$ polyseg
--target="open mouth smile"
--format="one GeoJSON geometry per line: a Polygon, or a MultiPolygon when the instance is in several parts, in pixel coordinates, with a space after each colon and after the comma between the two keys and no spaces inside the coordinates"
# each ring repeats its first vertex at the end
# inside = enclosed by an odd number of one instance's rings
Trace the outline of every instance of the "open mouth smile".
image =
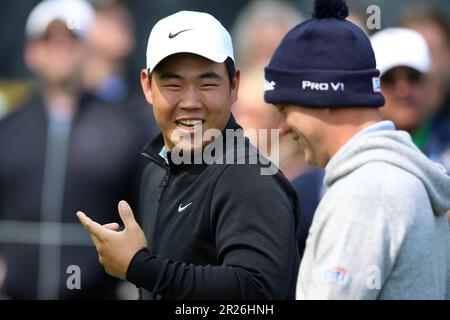
{"type": "Polygon", "coordinates": [[[194,120],[179,120],[175,121],[176,124],[178,128],[179,128],[186,131],[194,131],[202,127],[202,126],[205,121],[203,120],[198,119],[194,120]]]}

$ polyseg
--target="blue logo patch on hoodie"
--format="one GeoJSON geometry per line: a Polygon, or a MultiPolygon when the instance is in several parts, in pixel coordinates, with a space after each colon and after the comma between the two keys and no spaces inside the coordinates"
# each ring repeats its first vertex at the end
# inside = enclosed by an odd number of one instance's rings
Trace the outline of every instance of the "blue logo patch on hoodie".
{"type": "Polygon", "coordinates": [[[333,267],[325,272],[325,279],[331,282],[334,282],[340,284],[344,283],[347,277],[348,273],[346,269],[341,267],[333,267]]]}

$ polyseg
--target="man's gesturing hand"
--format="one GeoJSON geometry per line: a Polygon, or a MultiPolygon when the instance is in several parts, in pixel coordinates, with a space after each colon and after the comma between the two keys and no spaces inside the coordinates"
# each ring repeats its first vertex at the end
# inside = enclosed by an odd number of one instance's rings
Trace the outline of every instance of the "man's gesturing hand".
{"type": "Polygon", "coordinates": [[[104,267],[106,272],[112,276],[125,280],[127,270],[133,256],[140,250],[147,247],[147,243],[146,238],[142,230],[135,220],[133,212],[127,202],[121,201],[118,207],[120,216],[124,224],[125,230],[118,232],[119,228],[117,224],[108,224],[103,226],[93,221],[82,212],[78,212],[77,216],[84,227],[90,234],[99,255],[99,261],[104,267]]]}

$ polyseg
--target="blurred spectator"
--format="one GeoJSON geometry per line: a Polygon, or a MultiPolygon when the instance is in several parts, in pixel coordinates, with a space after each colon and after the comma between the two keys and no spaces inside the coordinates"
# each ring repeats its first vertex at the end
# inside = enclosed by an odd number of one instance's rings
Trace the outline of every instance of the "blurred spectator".
{"type": "Polygon", "coordinates": [[[432,161],[442,164],[450,173],[450,124],[447,120],[436,117],[436,109],[427,104],[426,98],[435,90],[440,89],[431,87],[426,82],[430,81],[431,67],[431,56],[426,42],[421,34],[411,29],[399,28],[389,28],[375,34],[371,39],[377,61],[377,65],[381,72],[381,87],[387,103],[380,110],[384,118],[394,121],[398,129],[411,132],[415,143],[432,161]]]}
{"type": "Polygon", "coordinates": [[[293,6],[283,1],[256,0],[249,3],[239,15],[233,28],[235,42],[237,62],[242,70],[239,99],[233,107],[233,113],[237,121],[243,128],[252,143],[263,151],[266,145],[266,155],[276,161],[273,152],[279,152],[279,167],[288,179],[292,179],[307,169],[297,144],[290,135],[280,135],[279,146],[272,145],[270,139],[270,130],[278,128],[280,117],[276,109],[265,103],[264,98],[264,68],[268,63],[274,51],[288,31],[296,24],[303,20],[302,14],[293,6]],[[267,144],[258,142],[259,129],[267,129],[267,144]],[[249,134],[251,132],[256,134],[249,134]]]}
{"type": "Polygon", "coordinates": [[[303,157],[297,144],[293,139],[291,135],[280,132],[278,145],[272,145],[277,141],[271,141],[271,130],[278,130],[280,120],[280,114],[275,108],[264,101],[264,71],[262,67],[258,68],[254,67],[249,69],[242,70],[241,77],[239,98],[233,107],[232,111],[237,121],[243,128],[245,134],[253,145],[258,146],[263,153],[274,161],[277,160],[281,170],[286,177],[291,180],[310,168],[304,162],[303,157]],[[261,129],[265,129],[267,134],[263,135],[261,129]],[[260,137],[266,141],[259,141],[260,137]],[[279,153],[275,156],[273,153],[279,153]]]}
{"type": "Polygon", "coordinates": [[[140,178],[145,160],[140,157],[140,150],[149,137],[143,137],[141,131],[123,109],[105,105],[83,94],[81,82],[81,68],[85,55],[84,38],[94,17],[94,11],[85,0],[45,0],[33,9],[29,17],[26,28],[27,41],[24,54],[26,63],[37,79],[36,91],[28,102],[0,122],[0,254],[6,265],[6,275],[3,292],[9,299],[112,299],[116,297],[117,281],[107,276],[98,263],[98,256],[89,239],[76,220],[75,212],[80,209],[90,212],[101,222],[116,220],[118,202],[124,198],[136,205],[140,178]],[[69,266],[80,267],[80,289],[67,286],[74,271],[69,266]]]}
{"type": "Polygon", "coordinates": [[[430,68],[430,57],[428,48],[426,43],[422,36],[416,32],[411,30],[399,28],[389,28],[375,34],[371,39],[377,62],[377,67],[381,73],[381,88],[386,100],[385,106],[380,109],[383,118],[394,121],[398,129],[407,131],[412,133],[418,129],[421,125],[431,114],[432,110],[427,109],[425,103],[428,75],[430,68]]]}
{"type": "Polygon", "coordinates": [[[358,10],[353,9],[349,12],[349,16],[346,19],[351,22],[355,24],[362,29],[367,36],[370,36],[371,32],[372,31],[367,28],[367,22],[366,20],[367,18],[364,13],[358,10]]]}
{"type": "Polygon", "coordinates": [[[83,88],[95,99],[102,103],[121,108],[136,124],[136,128],[142,131],[141,135],[150,138],[156,135],[159,131],[150,108],[144,98],[140,86],[136,88],[129,84],[134,82],[128,77],[128,60],[133,49],[135,42],[132,23],[130,14],[123,0],[95,0],[95,18],[86,35],[86,53],[82,68],[82,78],[83,88]]]}
{"type": "Polygon", "coordinates": [[[316,210],[321,200],[327,189],[327,187],[324,182],[325,170],[321,168],[314,168],[309,171],[299,176],[292,181],[292,184],[296,192],[299,199],[301,216],[301,221],[299,231],[299,249],[300,257],[304,256],[303,255],[310,227],[316,210]]]}
{"type": "Polygon", "coordinates": [[[122,101],[128,96],[129,90],[129,86],[126,77],[127,59],[132,51],[134,46],[134,40],[131,22],[131,18],[126,8],[121,1],[113,0],[105,0],[101,1],[97,1],[95,19],[86,37],[87,54],[83,68],[83,82],[86,90],[92,93],[95,97],[107,102],[115,102],[122,101]]]}
{"type": "Polygon", "coordinates": [[[236,53],[236,58],[239,68],[245,69],[252,66],[260,67],[267,65],[273,53],[278,46],[285,34],[295,25],[305,19],[297,8],[284,1],[272,0],[253,0],[247,4],[239,14],[232,29],[236,53]]]}
{"type": "Polygon", "coordinates": [[[450,58],[450,26],[447,15],[433,7],[422,6],[412,8],[402,15],[399,20],[398,26],[415,30],[421,34],[427,42],[431,55],[431,69],[428,75],[428,86],[426,98],[426,107],[434,112],[442,112],[450,115],[450,58]]]}

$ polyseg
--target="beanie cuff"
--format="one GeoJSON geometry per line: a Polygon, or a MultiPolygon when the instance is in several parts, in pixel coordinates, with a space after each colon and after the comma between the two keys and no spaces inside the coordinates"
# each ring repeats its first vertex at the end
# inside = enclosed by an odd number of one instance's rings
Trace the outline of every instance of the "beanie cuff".
{"type": "Polygon", "coordinates": [[[292,104],[305,107],[324,108],[359,107],[380,107],[384,105],[385,101],[380,89],[380,73],[378,69],[355,70],[286,70],[275,68],[269,66],[265,68],[266,79],[265,86],[265,102],[273,104],[292,104]]]}

